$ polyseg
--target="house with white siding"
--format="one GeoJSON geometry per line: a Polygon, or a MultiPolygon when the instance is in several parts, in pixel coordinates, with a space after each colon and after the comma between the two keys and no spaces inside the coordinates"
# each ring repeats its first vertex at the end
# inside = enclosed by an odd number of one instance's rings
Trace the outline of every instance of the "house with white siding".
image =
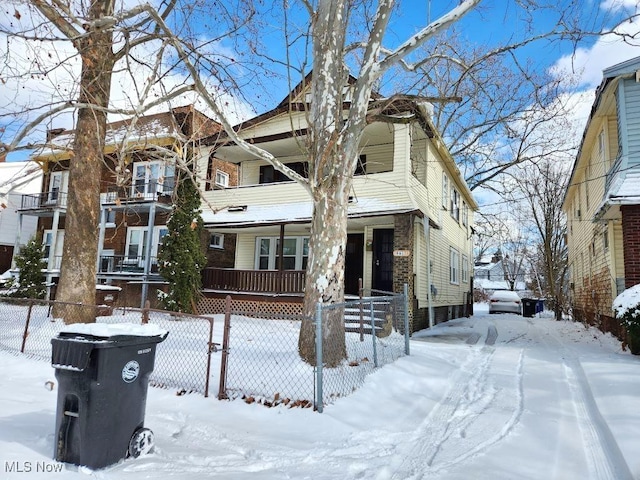
{"type": "Polygon", "coordinates": [[[567,235],[570,275],[570,287],[576,318],[600,325],[613,316],[612,301],[623,290],[640,283],[640,56],[603,70],[603,79],[598,88],[565,196],[563,208],[567,216],[567,235]]]}
{"type": "MultiPolygon", "coordinates": [[[[348,231],[345,276],[345,294],[358,295],[361,281],[364,290],[401,292],[405,282],[409,288],[414,330],[445,320],[470,314],[472,298],[472,224],[477,205],[430,117],[430,105],[405,98],[390,102],[387,109],[365,128],[348,209],[348,231]]],[[[275,299],[295,304],[302,301],[312,209],[311,200],[303,187],[287,178],[266,162],[244,151],[227,138],[212,136],[206,164],[198,166],[209,178],[203,193],[206,205],[212,206],[203,213],[204,224],[211,234],[210,246],[228,250],[228,265],[209,265],[204,274],[205,294],[212,299],[232,292],[236,298],[275,299]]],[[[301,175],[306,173],[307,103],[306,90],[299,85],[274,109],[238,125],[236,129],[242,138],[266,150],[301,175]]],[[[345,103],[349,100],[349,86],[345,86],[345,103]]]]}
{"type": "Polygon", "coordinates": [[[13,255],[36,234],[37,219],[22,219],[18,212],[21,206],[22,195],[39,191],[42,178],[42,170],[37,163],[30,161],[22,161],[18,162],[0,162],[0,274],[5,274],[12,266],[13,255]]]}

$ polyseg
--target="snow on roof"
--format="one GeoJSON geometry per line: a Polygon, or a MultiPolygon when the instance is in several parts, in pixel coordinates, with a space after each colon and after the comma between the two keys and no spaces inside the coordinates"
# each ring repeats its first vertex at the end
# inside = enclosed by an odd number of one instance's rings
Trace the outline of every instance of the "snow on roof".
{"type": "MultiPolygon", "coordinates": [[[[312,216],[312,201],[307,202],[283,203],[276,205],[253,205],[230,207],[216,213],[208,210],[201,215],[205,225],[234,226],[247,226],[263,224],[306,222],[310,221],[312,216]]],[[[400,205],[373,198],[366,198],[350,204],[348,208],[349,217],[384,215],[402,213],[414,210],[413,207],[400,205]]]]}
{"type": "MultiPolygon", "coordinates": [[[[474,278],[474,288],[485,290],[509,290],[511,289],[507,281],[502,280],[502,281],[491,280],[479,278],[474,278]]],[[[515,289],[517,291],[525,290],[526,286],[524,282],[516,282],[515,289]]]]}
{"type": "Polygon", "coordinates": [[[625,290],[619,295],[614,299],[612,306],[615,311],[617,316],[620,317],[625,314],[628,310],[635,309],[640,303],[640,284],[639,284],[625,290]]]}
{"type": "Polygon", "coordinates": [[[627,172],[622,182],[617,189],[614,195],[616,197],[640,197],[640,170],[634,169],[627,172]]]}
{"type": "MultiPolygon", "coordinates": [[[[145,117],[139,118],[133,127],[131,125],[131,120],[117,122],[107,125],[107,130],[105,140],[105,145],[115,145],[122,144],[125,140],[129,143],[138,143],[145,142],[152,139],[165,138],[169,138],[182,139],[183,138],[177,126],[169,114],[155,116],[148,118],[145,117]]],[[[75,131],[65,131],[51,139],[46,146],[37,151],[35,156],[56,152],[64,151],[72,149],[75,136],[75,131]]]]}
{"type": "Polygon", "coordinates": [[[77,323],[62,327],[61,332],[95,336],[108,338],[121,335],[144,336],[163,336],[167,334],[167,331],[154,324],[129,324],[125,323],[119,324],[89,323],[87,324],[81,323],[77,323]]]}

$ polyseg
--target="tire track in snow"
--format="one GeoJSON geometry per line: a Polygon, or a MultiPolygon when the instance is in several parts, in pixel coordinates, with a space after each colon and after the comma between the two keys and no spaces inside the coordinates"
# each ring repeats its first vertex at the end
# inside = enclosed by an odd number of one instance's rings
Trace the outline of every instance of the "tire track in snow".
{"type": "MultiPolygon", "coordinates": [[[[586,376],[578,358],[559,338],[552,336],[551,338],[559,347],[566,380],[570,391],[578,425],[582,438],[590,476],[593,480],[635,480],[623,455],[608,425],[602,416],[597,405],[586,376]]],[[[541,334],[537,335],[541,342],[549,346],[549,342],[541,334]]],[[[538,332],[537,327],[529,320],[530,325],[538,332]]]]}
{"type": "MultiPolygon", "coordinates": [[[[523,411],[523,367],[524,351],[519,349],[515,375],[515,385],[511,384],[505,388],[496,388],[494,381],[498,375],[492,372],[496,358],[496,348],[485,345],[468,358],[455,375],[452,387],[415,432],[410,441],[414,447],[403,456],[405,460],[398,467],[392,478],[400,480],[421,478],[451,467],[484,451],[507,436],[518,423],[523,411]],[[490,411],[511,412],[499,431],[488,430],[489,424],[482,426],[483,416],[490,411]],[[474,430],[474,435],[466,435],[469,430],[474,430]],[[451,444],[446,443],[452,438],[451,444]]],[[[499,358],[501,367],[508,369],[513,368],[513,362],[509,359],[499,358]]],[[[495,324],[490,332],[487,343],[495,341],[495,324]]]]}

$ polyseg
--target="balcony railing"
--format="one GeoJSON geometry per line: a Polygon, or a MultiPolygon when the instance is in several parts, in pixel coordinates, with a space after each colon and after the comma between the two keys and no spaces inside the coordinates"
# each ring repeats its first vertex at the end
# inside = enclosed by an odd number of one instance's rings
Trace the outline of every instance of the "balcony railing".
{"type": "MultiPolygon", "coordinates": [[[[99,269],[98,268],[99,273],[122,273],[143,274],[145,265],[146,258],[142,256],[114,255],[110,255],[108,256],[100,256],[99,269]]],[[[158,273],[157,258],[152,256],[150,272],[153,273],[158,273]]]]}
{"type": "Polygon", "coordinates": [[[35,194],[23,194],[21,200],[21,210],[34,210],[46,208],[65,208],[67,204],[67,192],[51,191],[49,192],[43,192],[35,194]]]}
{"type": "Polygon", "coordinates": [[[169,197],[173,191],[175,183],[174,177],[162,178],[162,181],[136,182],[129,186],[115,187],[109,187],[104,198],[104,203],[116,203],[119,201],[125,201],[130,202],[134,201],[157,200],[161,197],[169,197]]]}
{"type": "Polygon", "coordinates": [[[257,293],[301,293],[304,291],[305,276],[305,271],[301,270],[286,270],[282,271],[266,270],[245,270],[214,268],[206,268],[203,272],[203,288],[210,289],[248,292],[257,293]]]}

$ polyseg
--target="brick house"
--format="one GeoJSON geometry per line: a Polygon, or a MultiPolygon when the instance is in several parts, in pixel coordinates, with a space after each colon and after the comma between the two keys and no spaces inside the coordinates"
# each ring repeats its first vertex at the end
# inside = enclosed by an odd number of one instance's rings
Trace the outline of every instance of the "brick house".
{"type": "MultiPolygon", "coordinates": [[[[404,282],[408,284],[412,302],[410,310],[414,330],[429,325],[429,310],[434,323],[469,314],[471,309],[472,257],[471,227],[477,204],[431,120],[429,106],[405,99],[389,105],[388,121],[376,120],[366,126],[362,140],[360,162],[355,172],[348,216],[345,279],[345,294],[357,295],[361,278],[364,289],[401,292],[404,282]]],[[[207,203],[217,208],[203,213],[204,224],[211,233],[211,243],[227,252],[228,267],[207,267],[204,276],[205,293],[213,305],[231,291],[236,298],[288,302],[293,310],[302,301],[312,204],[304,188],[281,174],[266,162],[252,156],[223,136],[215,136],[202,142],[209,143],[206,165],[198,166],[210,179],[203,194],[207,203]]],[[[235,127],[242,138],[268,151],[301,175],[305,175],[306,161],[304,147],[307,131],[305,107],[307,93],[302,82],[276,108],[235,127]]],[[[345,103],[349,101],[349,85],[345,85],[345,103]]]]}
{"type": "Polygon", "coordinates": [[[563,205],[568,221],[567,239],[569,255],[571,293],[576,317],[598,324],[610,320],[614,313],[611,307],[613,299],[625,289],[640,283],[640,57],[604,69],[602,82],[596,91],[596,96],[573,169],[563,205]]]}
{"type": "MultiPolygon", "coordinates": [[[[97,283],[122,287],[119,303],[129,305],[142,305],[147,297],[153,303],[156,296],[149,289],[162,287],[163,281],[157,270],[156,256],[163,237],[167,231],[166,224],[171,208],[177,160],[186,161],[200,153],[200,140],[219,132],[220,126],[190,105],[165,112],[108,124],[101,181],[99,239],[97,266],[97,283]]],[[[47,266],[46,275],[49,285],[55,285],[58,279],[64,239],[73,238],[72,232],[65,232],[65,224],[67,196],[74,193],[68,189],[68,173],[74,137],[74,131],[55,130],[48,133],[47,146],[33,155],[33,160],[41,165],[43,173],[42,188],[40,192],[23,196],[18,212],[21,217],[34,217],[38,219],[38,234],[44,245],[47,266]]],[[[215,261],[216,251],[209,255],[215,261]]]]}

